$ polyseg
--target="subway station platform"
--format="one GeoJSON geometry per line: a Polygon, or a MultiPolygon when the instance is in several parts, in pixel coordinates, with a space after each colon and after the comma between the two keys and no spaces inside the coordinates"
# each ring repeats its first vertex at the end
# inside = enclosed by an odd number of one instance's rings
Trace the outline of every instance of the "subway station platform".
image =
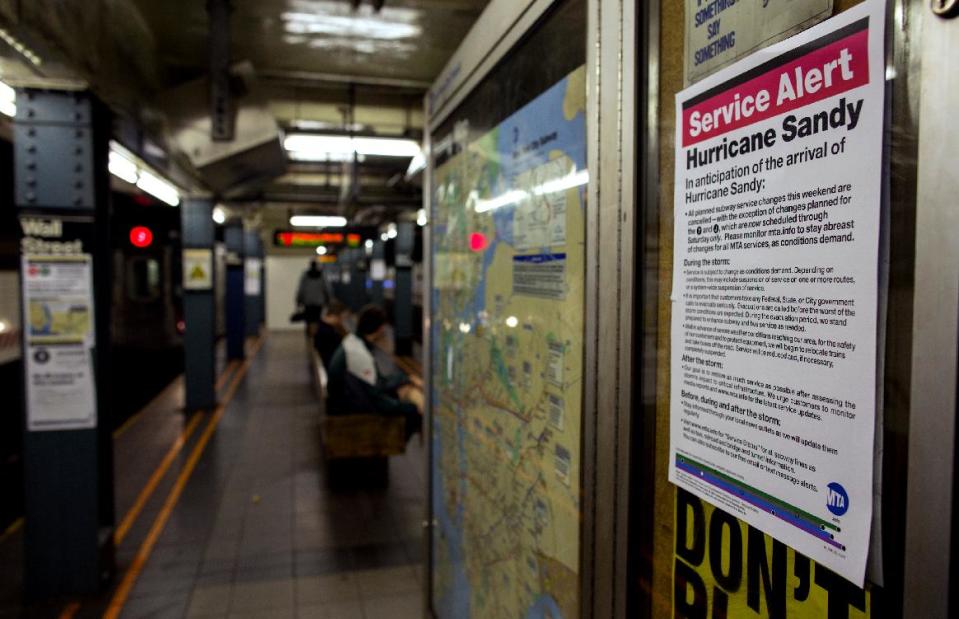
{"type": "Polygon", "coordinates": [[[424,451],[417,438],[411,440],[404,455],[390,458],[388,484],[331,482],[320,443],[320,411],[302,334],[286,332],[249,340],[246,362],[220,363],[219,408],[184,419],[179,409],[183,399],[181,380],[174,381],[115,437],[118,539],[116,588],[98,599],[55,600],[41,607],[21,608],[19,600],[22,540],[17,529],[0,541],[1,590],[0,617],[38,616],[63,617],[243,617],[398,618],[422,616],[422,525],[425,496],[424,451]]]}
{"type": "Polygon", "coordinates": [[[959,156],[959,0],[652,0],[0,0],[0,619],[294,618],[349,619],[959,619],[959,156]]]}

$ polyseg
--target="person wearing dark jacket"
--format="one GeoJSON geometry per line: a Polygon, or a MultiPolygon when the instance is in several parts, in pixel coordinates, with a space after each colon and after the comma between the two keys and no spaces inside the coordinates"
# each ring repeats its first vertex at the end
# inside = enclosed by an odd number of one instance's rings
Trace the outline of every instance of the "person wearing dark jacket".
{"type": "Polygon", "coordinates": [[[349,332],[345,326],[345,320],[350,310],[342,302],[332,298],[326,306],[319,321],[316,325],[316,332],[313,339],[314,345],[322,361],[325,368],[329,368],[334,354],[341,344],[343,339],[349,332]]]}
{"type": "Polygon", "coordinates": [[[374,349],[385,334],[386,316],[382,309],[369,305],[360,312],[357,321],[356,333],[347,335],[333,355],[328,369],[329,381],[328,389],[331,414],[374,413],[390,416],[403,416],[406,420],[406,434],[408,438],[421,430],[423,396],[419,382],[402,373],[381,377],[374,358],[374,349]]]}
{"type": "Polygon", "coordinates": [[[309,267],[302,275],[299,283],[295,301],[297,305],[302,308],[304,318],[307,324],[307,333],[312,336],[321,317],[323,308],[332,298],[329,283],[315,260],[311,260],[309,267]]]}

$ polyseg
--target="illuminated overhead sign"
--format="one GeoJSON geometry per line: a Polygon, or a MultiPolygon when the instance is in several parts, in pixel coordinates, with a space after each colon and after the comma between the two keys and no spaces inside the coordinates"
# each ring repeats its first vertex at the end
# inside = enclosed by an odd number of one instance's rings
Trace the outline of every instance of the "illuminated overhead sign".
{"type": "Polygon", "coordinates": [[[321,246],[337,247],[342,246],[351,247],[359,247],[363,239],[360,233],[326,232],[282,231],[275,231],[274,236],[274,245],[278,247],[299,248],[313,248],[321,246]]]}

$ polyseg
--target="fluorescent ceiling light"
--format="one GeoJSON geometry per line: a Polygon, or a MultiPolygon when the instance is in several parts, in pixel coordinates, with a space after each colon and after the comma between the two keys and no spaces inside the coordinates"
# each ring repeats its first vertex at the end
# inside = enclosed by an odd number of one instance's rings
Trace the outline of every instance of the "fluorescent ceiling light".
{"type": "Polygon", "coordinates": [[[132,153],[117,142],[111,140],[109,144],[108,169],[111,174],[151,195],[170,206],[178,206],[180,201],[178,188],[147,167],[132,153]]]}
{"type": "Polygon", "coordinates": [[[421,227],[427,225],[428,221],[425,209],[420,208],[417,212],[417,218],[416,223],[421,227]]]}
{"type": "Polygon", "coordinates": [[[177,206],[179,203],[179,194],[176,188],[170,183],[162,179],[156,175],[146,170],[140,170],[136,186],[143,191],[172,206],[177,206]]]}
{"type": "Polygon", "coordinates": [[[368,249],[372,249],[374,245],[374,241],[371,239],[367,239],[364,244],[365,248],[368,249]]]}
{"type": "Polygon", "coordinates": [[[354,150],[360,154],[374,156],[414,157],[421,152],[420,146],[416,141],[407,139],[363,137],[353,137],[354,150]]]}
{"type": "Polygon", "coordinates": [[[21,55],[36,66],[40,66],[42,62],[41,58],[36,53],[15,37],[8,31],[6,29],[0,28],[0,38],[21,55]]]}
{"type": "MultiPolygon", "coordinates": [[[[331,162],[335,163],[352,162],[354,158],[353,152],[331,153],[320,153],[308,151],[288,151],[289,158],[294,161],[313,162],[331,162]]],[[[356,155],[356,161],[361,162],[365,161],[365,156],[361,155],[356,155]]]]}
{"type": "Polygon", "coordinates": [[[220,224],[225,223],[226,218],[226,214],[223,208],[217,205],[213,210],[212,214],[212,218],[215,223],[220,224]]]}
{"type": "Polygon", "coordinates": [[[426,158],[421,149],[411,160],[406,173],[406,177],[408,180],[426,168],[426,158]]]}
{"type": "Polygon", "coordinates": [[[367,156],[414,157],[421,152],[419,144],[413,140],[400,138],[356,137],[337,135],[325,135],[296,133],[287,135],[284,140],[284,147],[290,154],[291,158],[301,160],[344,160],[337,157],[350,159],[354,153],[367,156]]]}
{"type": "Polygon", "coordinates": [[[136,163],[117,151],[112,150],[109,152],[108,169],[110,173],[127,182],[134,185],[137,183],[139,175],[136,163]]]}
{"type": "Polygon", "coordinates": [[[346,217],[336,216],[322,216],[300,215],[295,215],[290,217],[290,225],[297,227],[344,227],[348,223],[346,217]]]}
{"type": "Polygon", "coordinates": [[[300,130],[311,131],[349,131],[358,132],[363,131],[366,127],[359,123],[350,123],[346,124],[326,121],[305,119],[294,119],[290,123],[292,127],[300,130]]]}
{"type": "Polygon", "coordinates": [[[323,35],[354,38],[358,40],[369,39],[392,41],[419,37],[423,29],[416,23],[419,17],[418,11],[408,8],[387,6],[377,13],[365,4],[353,10],[345,3],[332,0],[313,0],[309,2],[291,2],[293,10],[281,13],[280,18],[287,33],[295,35],[323,35]]]}
{"type": "Polygon", "coordinates": [[[381,241],[385,242],[389,240],[390,239],[389,235],[385,232],[384,232],[380,235],[381,241]]]}
{"type": "Polygon", "coordinates": [[[0,112],[8,116],[13,117],[16,115],[16,94],[15,89],[3,82],[0,82],[0,112]]]}

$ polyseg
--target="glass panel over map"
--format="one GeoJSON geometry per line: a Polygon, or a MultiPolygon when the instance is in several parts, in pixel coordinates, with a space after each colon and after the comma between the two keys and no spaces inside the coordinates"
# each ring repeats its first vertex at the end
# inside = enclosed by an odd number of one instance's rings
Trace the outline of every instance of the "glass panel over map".
{"type": "Polygon", "coordinates": [[[580,471],[583,366],[586,154],[585,115],[585,67],[572,71],[484,134],[464,143],[434,169],[432,203],[433,311],[432,334],[432,466],[434,534],[433,543],[433,603],[439,617],[576,617],[579,605],[580,471]]]}

